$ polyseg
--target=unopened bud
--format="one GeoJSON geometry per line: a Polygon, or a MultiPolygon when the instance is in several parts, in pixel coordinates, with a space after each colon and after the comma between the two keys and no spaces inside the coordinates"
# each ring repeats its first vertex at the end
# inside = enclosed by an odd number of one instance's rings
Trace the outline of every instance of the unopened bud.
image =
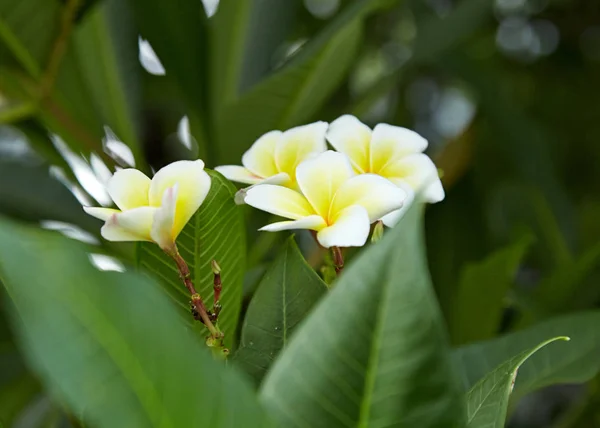
{"type": "Polygon", "coordinates": [[[372,235],[371,240],[372,243],[375,243],[379,241],[383,237],[384,231],[384,226],[382,221],[378,220],[375,224],[372,235]]]}
{"type": "Polygon", "coordinates": [[[216,275],[220,274],[221,273],[221,269],[219,265],[216,260],[212,260],[211,262],[211,266],[213,274],[216,275]]]}
{"type": "Polygon", "coordinates": [[[238,205],[244,205],[245,203],[245,198],[247,193],[246,189],[241,189],[237,191],[234,197],[234,202],[238,205]]]}

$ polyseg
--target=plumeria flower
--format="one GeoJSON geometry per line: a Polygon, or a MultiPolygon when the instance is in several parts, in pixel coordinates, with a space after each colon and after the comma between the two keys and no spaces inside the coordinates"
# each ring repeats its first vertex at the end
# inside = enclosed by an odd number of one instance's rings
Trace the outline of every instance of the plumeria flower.
{"type": "Polygon", "coordinates": [[[279,131],[271,131],[260,137],[242,157],[242,166],[227,165],[214,168],[231,181],[249,184],[278,184],[292,188],[297,188],[296,173],[296,167],[304,160],[313,155],[324,152],[326,148],[325,134],[329,125],[325,122],[318,122],[296,127],[283,132],[279,131]]]}
{"type": "Polygon", "coordinates": [[[407,199],[402,209],[384,216],[382,220],[388,226],[392,226],[397,223],[414,198],[416,192],[425,202],[434,203],[443,200],[445,195],[436,166],[430,158],[423,153],[428,144],[426,140],[414,131],[405,128],[384,124],[379,124],[372,130],[352,115],[344,115],[337,119],[331,124],[327,133],[327,140],[337,150],[348,155],[356,172],[360,174],[369,173],[376,174],[386,178],[406,191],[407,199]]]}
{"type": "Polygon", "coordinates": [[[158,171],[152,180],[137,169],[121,169],[112,176],[107,185],[107,192],[119,209],[91,207],[83,207],[88,214],[105,221],[101,231],[102,236],[109,241],[151,241],[157,243],[164,251],[171,252],[175,250],[175,241],[182,229],[202,204],[210,188],[211,182],[210,176],[204,171],[204,163],[201,159],[194,161],[179,161],[168,165],[158,171]]]}
{"type": "Polygon", "coordinates": [[[370,224],[390,212],[401,208],[406,192],[383,177],[372,174],[356,175],[348,158],[345,154],[327,151],[317,156],[303,162],[297,167],[296,176],[298,186],[302,193],[286,187],[269,184],[260,184],[248,190],[245,200],[247,204],[264,211],[293,220],[274,223],[259,229],[266,231],[277,231],[291,229],[307,229],[317,231],[317,241],[324,247],[338,247],[361,246],[366,242],[370,231],[370,224]]]}

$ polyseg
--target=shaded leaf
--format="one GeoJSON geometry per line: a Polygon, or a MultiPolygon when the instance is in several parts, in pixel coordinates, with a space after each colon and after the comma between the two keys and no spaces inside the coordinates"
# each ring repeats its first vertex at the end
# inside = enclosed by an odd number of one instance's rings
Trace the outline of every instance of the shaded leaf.
{"type": "Polygon", "coordinates": [[[60,22],[68,22],[66,8],[56,1],[32,0],[20,1],[17,8],[11,0],[0,0],[0,67],[2,71],[0,78],[0,90],[14,102],[37,106],[39,101],[39,108],[31,110],[44,124],[47,128],[61,136],[76,151],[101,151],[102,124],[95,110],[89,91],[81,74],[74,54],[71,40],[63,40],[67,32],[61,36],[63,29],[60,22]],[[67,44],[63,55],[56,48],[58,39],[67,44]],[[48,72],[48,65],[51,61],[58,64],[57,70],[48,72]]]}
{"type": "MultiPolygon", "coordinates": [[[[225,334],[225,342],[228,347],[232,346],[241,304],[246,251],[245,244],[245,233],[243,215],[239,206],[235,204],[233,197],[236,191],[235,187],[220,174],[213,171],[207,171],[212,179],[211,189],[201,207],[184,228],[176,241],[181,255],[189,266],[193,283],[207,305],[211,308],[213,300],[213,275],[211,267],[211,260],[216,260],[222,269],[221,273],[223,286],[220,301],[223,307],[219,317],[219,326],[225,334]]],[[[190,323],[195,323],[190,313],[190,294],[184,286],[174,263],[155,243],[139,243],[137,250],[137,263],[139,267],[159,279],[164,289],[177,304],[181,315],[190,323]]]]}
{"type": "Polygon", "coordinates": [[[214,91],[212,99],[216,108],[236,98],[239,94],[260,80],[273,66],[273,54],[285,39],[297,15],[297,10],[301,3],[299,0],[282,1],[278,0],[221,0],[216,15],[210,21],[212,53],[212,79],[214,91]]]}
{"type": "Polygon", "coordinates": [[[28,228],[3,220],[0,224],[0,273],[12,304],[13,321],[29,361],[47,387],[55,391],[77,416],[82,416],[95,427],[133,426],[162,427],[168,426],[259,427],[269,426],[250,389],[235,373],[216,362],[185,326],[156,283],[133,272],[118,273],[97,271],[89,262],[83,245],[55,234],[28,228]]]}
{"type": "Polygon", "coordinates": [[[560,383],[582,383],[594,377],[600,370],[600,334],[595,326],[600,324],[600,312],[594,311],[558,317],[523,330],[491,340],[458,348],[453,353],[456,365],[462,372],[463,383],[465,390],[469,389],[482,377],[505,360],[534,346],[549,337],[568,336],[571,340],[568,346],[556,346],[539,350],[520,369],[513,393],[513,399],[517,399],[528,393],[545,386],[560,383]]]}
{"type": "Polygon", "coordinates": [[[559,340],[569,340],[565,337],[556,337],[542,343],[531,349],[524,351],[501,364],[483,378],[469,390],[466,397],[467,407],[467,427],[472,428],[488,428],[490,427],[501,428],[505,427],[505,422],[509,399],[519,367],[530,357],[542,348],[554,341],[559,340]]]}
{"type": "Polygon", "coordinates": [[[225,109],[217,124],[217,135],[219,143],[219,162],[230,163],[238,162],[241,155],[257,137],[273,129],[283,130],[304,123],[310,119],[339,85],[352,64],[362,36],[362,21],[381,1],[355,0],[352,4],[346,7],[322,32],[309,42],[284,66],[274,74],[255,86],[225,109]]]}
{"type": "Polygon", "coordinates": [[[185,102],[188,109],[192,134],[199,144],[201,157],[205,157],[205,149],[210,155],[212,148],[212,144],[207,144],[207,133],[206,124],[208,120],[207,105],[208,101],[207,80],[207,42],[206,38],[207,26],[207,19],[202,3],[197,0],[174,0],[167,2],[160,0],[129,0],[134,15],[143,38],[149,41],[166,71],[165,79],[169,79],[179,90],[180,95],[185,102]]]}
{"type": "Polygon", "coordinates": [[[453,343],[460,344],[491,338],[496,334],[500,326],[507,293],[512,286],[515,274],[532,241],[532,237],[529,235],[508,247],[497,251],[482,261],[466,265],[462,272],[456,297],[454,299],[450,329],[453,343]]]}
{"type": "Polygon", "coordinates": [[[280,356],[265,379],[260,394],[262,400],[283,427],[325,426],[330,427],[449,427],[462,426],[463,416],[462,396],[451,363],[442,320],[430,282],[422,247],[421,232],[422,206],[409,211],[396,228],[358,257],[342,275],[330,293],[321,301],[295,333],[289,345],[280,356]]]}
{"type": "Polygon", "coordinates": [[[243,323],[240,347],[235,355],[234,361],[259,384],[279,353],[288,343],[298,325],[306,316],[315,304],[327,291],[327,286],[305,261],[292,236],[279,251],[278,256],[264,275],[250,303],[243,323]]]}
{"type": "Polygon", "coordinates": [[[442,16],[437,15],[423,21],[417,30],[411,59],[415,64],[437,59],[443,53],[455,47],[485,25],[493,16],[494,0],[461,0],[446,14],[442,16]]]}
{"type": "Polygon", "coordinates": [[[44,165],[33,165],[21,162],[0,160],[0,205],[0,212],[23,219],[31,221],[48,220],[54,220],[74,224],[94,233],[98,233],[101,223],[83,212],[81,205],[70,191],[61,183],[54,178],[50,176],[48,166],[44,165]]]}
{"type": "Polygon", "coordinates": [[[138,133],[136,127],[139,122],[140,83],[139,85],[140,70],[138,59],[137,33],[133,23],[133,17],[127,3],[116,0],[105,0],[90,12],[78,26],[74,35],[74,45],[81,72],[90,91],[96,110],[103,120],[121,140],[131,147],[137,160],[140,161],[138,133]]]}

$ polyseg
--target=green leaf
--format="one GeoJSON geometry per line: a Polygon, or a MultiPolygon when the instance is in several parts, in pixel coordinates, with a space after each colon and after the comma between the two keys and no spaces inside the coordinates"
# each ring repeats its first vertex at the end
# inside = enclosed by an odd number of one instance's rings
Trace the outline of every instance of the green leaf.
{"type": "Polygon", "coordinates": [[[134,272],[119,273],[98,271],[89,262],[84,246],[54,233],[36,230],[6,221],[0,221],[0,274],[12,303],[13,322],[30,363],[46,386],[57,394],[78,417],[84,416],[86,425],[101,427],[172,427],[195,426],[228,427],[262,427],[268,424],[249,387],[238,375],[213,359],[181,321],[174,307],[165,297],[156,283],[134,272]]]}
{"type": "Polygon", "coordinates": [[[280,351],[286,347],[295,330],[316,303],[327,291],[326,285],[304,259],[292,235],[280,250],[279,255],[264,275],[250,304],[243,324],[240,347],[235,355],[234,361],[259,384],[280,351]]]}
{"type": "Polygon", "coordinates": [[[332,290],[311,313],[295,333],[289,345],[280,356],[265,379],[261,391],[261,399],[283,427],[325,426],[330,427],[461,427],[464,418],[461,393],[451,362],[443,323],[430,282],[422,245],[422,207],[414,206],[396,228],[358,257],[342,275],[332,290]]]}
{"type": "Polygon", "coordinates": [[[494,337],[499,328],[502,318],[507,293],[512,286],[515,274],[533,239],[529,234],[523,239],[508,247],[497,251],[482,261],[465,266],[462,272],[457,293],[452,308],[450,328],[453,343],[460,344],[478,341],[494,337]]]}
{"type": "Polygon", "coordinates": [[[217,136],[219,143],[219,161],[223,163],[237,163],[242,154],[254,140],[264,133],[274,129],[283,130],[303,123],[311,119],[342,81],[353,62],[362,37],[362,20],[381,2],[369,0],[356,0],[339,14],[323,32],[307,43],[282,69],[255,86],[225,109],[217,124],[217,136]]]}
{"type": "Polygon", "coordinates": [[[232,101],[242,92],[257,82],[272,68],[273,55],[288,33],[297,15],[297,10],[301,2],[297,0],[282,1],[278,0],[222,0],[210,25],[211,34],[212,72],[211,77],[213,92],[212,98],[215,108],[219,108],[225,103],[232,101]]]}
{"type": "Polygon", "coordinates": [[[58,3],[53,1],[25,0],[19,2],[19,7],[15,7],[15,3],[9,0],[0,0],[0,54],[1,64],[18,64],[33,77],[41,77],[42,65],[46,61],[54,38],[58,31],[60,8],[58,3]]]}
{"type": "Polygon", "coordinates": [[[103,123],[109,126],[122,141],[132,148],[136,159],[140,160],[138,133],[135,126],[139,123],[140,95],[139,80],[140,68],[138,59],[137,32],[133,25],[133,17],[126,3],[116,0],[105,0],[90,12],[78,26],[74,35],[74,47],[80,66],[80,70],[91,93],[96,110],[103,119],[103,123]]]}
{"type": "Polygon", "coordinates": [[[34,165],[14,161],[0,160],[0,182],[4,184],[0,188],[0,212],[9,215],[30,221],[49,220],[54,220],[74,224],[97,234],[101,223],[84,213],[81,205],[69,190],[61,183],[49,175],[48,165],[34,165]]]}
{"type": "Polygon", "coordinates": [[[548,340],[531,349],[524,351],[501,364],[483,378],[469,390],[466,396],[468,421],[467,422],[467,427],[472,428],[488,428],[490,427],[501,428],[505,427],[505,422],[509,399],[517,374],[518,369],[525,361],[539,350],[552,342],[559,340],[570,340],[566,337],[557,337],[548,340]]]}
{"type": "Polygon", "coordinates": [[[207,21],[204,9],[200,1],[194,0],[173,0],[166,2],[162,0],[129,0],[143,38],[149,41],[166,71],[165,79],[169,79],[179,90],[181,96],[189,110],[188,115],[190,119],[191,133],[198,142],[201,150],[201,156],[205,156],[204,150],[213,150],[212,144],[207,144],[208,103],[207,78],[207,21]]]}
{"type": "MultiPolygon", "coordinates": [[[[219,326],[225,334],[225,342],[228,347],[232,346],[241,304],[246,251],[244,219],[240,207],[235,204],[233,197],[236,191],[235,187],[219,173],[207,170],[212,180],[211,188],[201,207],[188,223],[178,237],[177,244],[181,255],[189,266],[193,283],[207,305],[212,307],[213,297],[213,275],[211,267],[211,260],[216,260],[222,269],[222,291],[220,301],[223,307],[219,317],[219,326]]],[[[178,305],[181,315],[190,323],[195,323],[190,313],[190,295],[184,286],[174,263],[155,243],[140,243],[137,250],[137,266],[152,274],[161,281],[164,289],[178,305]]]]}
{"type": "Polygon", "coordinates": [[[26,113],[36,115],[50,131],[59,135],[77,152],[83,152],[87,154],[91,151],[102,152],[103,123],[94,106],[94,102],[80,69],[80,65],[76,57],[72,35],[67,32],[63,33],[63,28],[68,19],[69,6],[62,6],[58,1],[28,0],[20,1],[17,8],[11,0],[0,0],[0,89],[13,103],[25,106],[26,113]],[[50,63],[58,64],[55,71],[48,72],[50,63]]]}
{"type": "Polygon", "coordinates": [[[600,312],[594,311],[558,317],[523,330],[488,341],[458,348],[452,353],[456,364],[463,374],[463,384],[466,391],[487,373],[505,360],[530,348],[550,337],[567,336],[571,339],[569,346],[543,348],[530,358],[528,362],[519,369],[519,375],[512,396],[515,401],[526,394],[542,387],[559,383],[582,383],[594,377],[600,370],[600,337],[595,327],[600,324],[600,312]]]}
{"type": "Polygon", "coordinates": [[[484,26],[490,18],[493,18],[493,0],[462,0],[447,14],[442,17],[438,15],[425,20],[418,28],[413,48],[413,55],[410,62],[420,63],[438,59],[440,55],[453,48],[472,35],[480,28],[484,26]]]}
{"type": "Polygon", "coordinates": [[[586,279],[590,277],[600,264],[600,243],[596,244],[578,257],[559,266],[547,276],[541,280],[534,290],[530,299],[535,301],[537,310],[542,312],[543,315],[555,313],[568,310],[576,307],[580,299],[587,297],[583,288],[586,279]]]}

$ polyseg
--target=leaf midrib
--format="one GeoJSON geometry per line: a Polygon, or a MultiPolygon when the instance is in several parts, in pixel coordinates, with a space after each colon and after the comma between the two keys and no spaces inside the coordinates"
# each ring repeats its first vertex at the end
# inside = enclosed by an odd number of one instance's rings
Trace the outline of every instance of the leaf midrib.
{"type": "Polygon", "coordinates": [[[385,274],[381,280],[383,287],[382,291],[379,296],[379,305],[380,310],[377,311],[375,326],[373,330],[373,339],[371,342],[370,351],[367,364],[367,370],[365,376],[365,385],[363,397],[360,407],[359,416],[359,420],[357,428],[368,428],[370,419],[371,405],[377,377],[377,370],[379,363],[379,357],[382,346],[382,335],[384,324],[388,309],[388,298],[390,291],[389,280],[389,273],[386,268],[385,274]]]}

